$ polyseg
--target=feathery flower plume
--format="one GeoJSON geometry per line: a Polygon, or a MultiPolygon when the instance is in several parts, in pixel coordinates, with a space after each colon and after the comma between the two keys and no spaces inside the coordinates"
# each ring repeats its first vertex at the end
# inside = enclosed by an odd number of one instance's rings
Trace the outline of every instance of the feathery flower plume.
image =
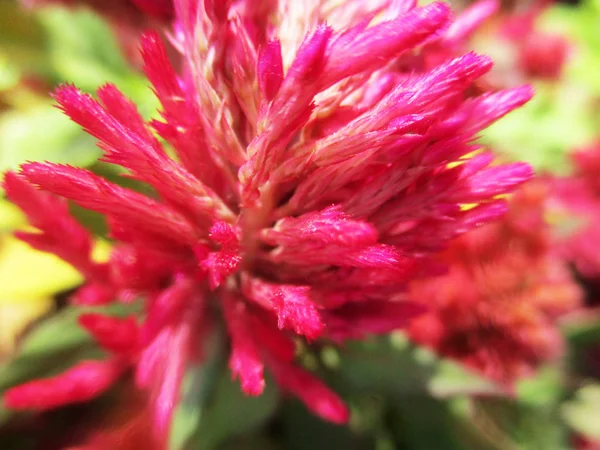
{"type": "Polygon", "coordinates": [[[21,236],[34,247],[55,252],[85,273],[89,282],[73,297],[74,304],[97,304],[143,298],[145,316],[127,319],[85,314],[80,322],[110,354],[105,361],[89,361],[51,379],[34,381],[8,391],[3,401],[11,408],[48,408],[97,396],[127,369],[134,368],[138,386],[148,388],[154,397],[156,429],[167,430],[187,363],[202,360],[202,340],[217,326],[216,314],[221,313],[231,342],[229,366],[246,394],[257,395],[264,391],[264,371],[269,371],[282,389],[299,397],[316,414],[337,424],[348,420],[348,411],[341,398],[294,361],[296,339],[341,341],[405,327],[424,307],[401,299],[408,282],[436,271],[429,257],[458,235],[501,216],[507,207],[499,195],[513,190],[532,175],[529,165],[517,163],[491,167],[488,153],[473,156],[477,132],[528,100],[532,93],[529,86],[469,97],[469,86],[492,68],[489,58],[471,53],[446,60],[430,70],[398,69],[399,59],[443,35],[451,24],[449,6],[438,2],[417,9],[412,0],[326,2],[177,0],[174,45],[183,53],[184,71],[177,75],[157,34],[148,32],[141,41],[146,73],[162,106],[162,119],[144,123],[135,106],[111,84],[100,88],[97,100],[67,84],[54,94],[63,112],[98,140],[106,161],[126,168],[129,176],[152,186],[157,194],[151,198],[109,182],[89,171],[53,163],[30,163],[5,178],[6,195],[23,208],[40,232],[21,236]],[[90,260],[89,234],[68,215],[63,198],[107,216],[115,247],[109,262],[100,265],[90,260]]]}
{"type": "Polygon", "coordinates": [[[449,274],[434,280],[415,282],[410,293],[413,298],[434,303],[429,312],[413,321],[409,329],[409,335],[418,342],[431,347],[444,356],[452,358],[509,387],[520,378],[531,374],[539,365],[560,355],[564,343],[555,322],[558,317],[578,306],[582,299],[582,294],[563,260],[552,252],[549,227],[544,223],[544,205],[549,191],[542,181],[527,183],[512,199],[509,212],[502,220],[465,234],[452,243],[444,256],[450,268],[449,274]]]}

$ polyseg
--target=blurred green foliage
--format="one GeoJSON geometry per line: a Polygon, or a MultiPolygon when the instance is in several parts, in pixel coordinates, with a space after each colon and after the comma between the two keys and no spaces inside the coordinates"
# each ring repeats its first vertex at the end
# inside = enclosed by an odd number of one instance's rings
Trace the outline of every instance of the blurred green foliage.
{"type": "MultiPolygon", "coordinates": [[[[600,36],[600,8],[598,0],[583,0],[578,7],[566,4],[557,4],[545,11],[535,24],[538,30],[566,36],[571,46],[569,57],[560,80],[553,82],[538,81],[534,83],[536,94],[533,100],[523,107],[504,118],[484,131],[483,140],[510,159],[529,161],[538,171],[566,174],[571,170],[568,156],[570,152],[590,144],[597,138],[600,127],[600,36]]],[[[479,42],[480,50],[500,59],[506,51],[498,38],[486,36],[479,42]]]]}
{"type": "Polygon", "coordinates": [[[90,93],[104,83],[114,83],[139,106],[142,114],[147,118],[156,111],[157,101],[149,89],[147,80],[127,62],[107,22],[90,11],[83,9],[71,10],[55,7],[48,7],[33,11],[24,11],[13,1],[0,2],[0,99],[11,107],[0,115],[0,171],[17,168],[20,163],[30,160],[45,160],[81,166],[91,166],[101,154],[94,140],[53,106],[53,102],[48,94],[58,84],[68,82],[90,93]]]}

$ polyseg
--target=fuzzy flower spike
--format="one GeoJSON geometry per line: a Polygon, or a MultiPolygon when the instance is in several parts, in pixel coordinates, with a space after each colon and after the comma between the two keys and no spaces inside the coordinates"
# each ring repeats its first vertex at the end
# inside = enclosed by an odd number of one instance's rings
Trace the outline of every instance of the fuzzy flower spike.
{"type": "Polygon", "coordinates": [[[167,429],[187,362],[203,358],[200,345],[219,322],[215,315],[222,314],[231,344],[229,366],[246,394],[259,395],[264,389],[264,370],[268,370],[282,389],[299,397],[316,414],[337,424],[348,420],[348,411],[342,400],[309,372],[294,363],[295,339],[340,341],[404,327],[424,307],[401,299],[408,281],[436,270],[428,257],[457,235],[503,215],[507,206],[499,197],[532,176],[530,166],[520,163],[488,167],[493,158],[473,143],[479,131],[531,97],[528,87],[471,97],[466,93],[474,81],[492,68],[490,59],[472,53],[446,61],[426,73],[397,68],[399,58],[444,35],[449,25],[449,6],[439,2],[417,9],[412,0],[350,1],[177,1],[174,43],[184,57],[182,74],[176,74],[156,33],[145,34],[141,43],[146,72],[162,105],[162,120],[144,123],[135,106],[110,84],[100,88],[97,101],[67,84],[54,94],[64,112],[98,140],[106,161],[126,168],[129,176],[152,186],[157,194],[151,198],[109,182],[89,171],[48,162],[24,164],[19,175],[9,173],[4,181],[8,196],[24,210],[40,233],[20,235],[34,247],[56,253],[86,274],[88,283],[75,294],[74,304],[100,304],[142,297],[146,311],[140,321],[93,314],[82,315],[80,322],[111,355],[103,361],[86,361],[56,377],[17,386],[5,394],[4,403],[14,409],[47,408],[89,399],[104,392],[126,369],[134,368],[138,385],[151,390],[158,429],[167,429]],[[90,259],[90,235],[68,215],[64,199],[106,215],[115,245],[110,261],[100,265],[90,259]]]}

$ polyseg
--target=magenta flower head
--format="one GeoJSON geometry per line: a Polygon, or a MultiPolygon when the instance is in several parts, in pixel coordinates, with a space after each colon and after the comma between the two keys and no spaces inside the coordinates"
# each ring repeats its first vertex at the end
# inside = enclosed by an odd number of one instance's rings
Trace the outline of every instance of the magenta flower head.
{"type": "Polygon", "coordinates": [[[402,300],[407,282],[436,270],[430,256],[457,235],[503,215],[507,206],[498,196],[510,191],[532,176],[528,164],[489,165],[493,158],[474,143],[478,132],[531,97],[528,86],[471,97],[467,93],[473,82],[491,69],[490,59],[472,53],[446,61],[424,74],[394,63],[444,35],[450,24],[450,10],[444,2],[416,8],[412,0],[326,2],[177,0],[173,44],[183,53],[182,73],[176,73],[157,34],[147,33],[141,42],[145,71],[162,106],[161,119],[145,124],[134,106],[111,84],[98,89],[98,101],[67,84],[54,94],[64,112],[98,140],[106,161],[124,167],[130,177],[152,186],[156,195],[150,197],[113,184],[86,170],[52,163],[29,163],[4,178],[8,197],[21,206],[39,232],[19,235],[36,248],[56,253],[86,274],[87,282],[74,296],[74,304],[97,304],[143,298],[145,315],[126,319],[86,313],[79,321],[112,356],[103,361],[84,362],[61,375],[12,388],[3,399],[10,408],[47,408],[92,398],[107,389],[125,370],[134,369],[138,385],[149,389],[154,399],[158,429],[167,429],[187,363],[203,359],[202,344],[223,319],[230,343],[229,367],[245,393],[258,396],[265,387],[264,372],[268,370],[282,389],[299,397],[317,415],[340,424],[349,418],[344,402],[309,372],[294,362],[296,340],[338,342],[404,327],[424,307],[402,300]],[[91,235],[68,215],[64,198],[107,216],[115,246],[109,262],[100,264],[90,259],[91,235]]]}

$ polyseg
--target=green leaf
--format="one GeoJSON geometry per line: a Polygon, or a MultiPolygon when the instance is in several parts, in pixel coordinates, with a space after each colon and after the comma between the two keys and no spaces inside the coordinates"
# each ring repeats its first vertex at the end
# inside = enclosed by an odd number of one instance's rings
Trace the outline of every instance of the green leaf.
{"type": "Polygon", "coordinates": [[[596,135],[597,122],[594,114],[593,101],[589,92],[574,84],[562,83],[554,86],[540,85],[536,86],[536,97],[526,105],[501,119],[482,133],[482,141],[509,159],[526,161],[533,165],[536,170],[564,174],[570,170],[568,155],[572,150],[586,145],[593,141],[596,135]]]}
{"type": "Polygon", "coordinates": [[[18,207],[11,203],[7,200],[0,198],[0,234],[8,232],[11,232],[17,228],[24,225],[26,223],[26,219],[24,215],[18,207]]]}
{"type": "Polygon", "coordinates": [[[403,401],[398,401],[392,405],[391,424],[397,446],[402,448],[415,449],[460,450],[465,449],[460,444],[455,433],[456,429],[455,424],[446,404],[426,396],[415,396],[403,401]]]}
{"type": "Polygon", "coordinates": [[[155,114],[159,102],[148,87],[149,82],[143,75],[137,72],[125,58],[111,28],[105,20],[89,10],[75,10],[50,7],[39,10],[38,19],[46,31],[48,53],[55,75],[55,82],[69,82],[88,92],[92,92],[105,83],[113,83],[137,104],[143,116],[147,118],[155,114]]]}
{"type": "Polygon", "coordinates": [[[347,392],[378,392],[397,396],[417,391],[425,392],[427,382],[435,372],[435,360],[428,360],[427,355],[419,360],[419,351],[413,347],[399,348],[387,338],[378,338],[367,341],[347,343],[339,352],[339,361],[338,368],[333,376],[340,381],[347,392]]]}
{"type": "Polygon", "coordinates": [[[83,9],[70,10],[65,8],[55,7],[41,9],[38,14],[40,22],[52,38],[49,44],[51,51],[62,52],[72,55],[88,56],[112,72],[117,73],[126,73],[130,70],[124,58],[117,42],[107,21],[100,17],[92,11],[83,9]]]}
{"type": "Polygon", "coordinates": [[[273,380],[268,380],[265,390],[260,396],[254,397],[247,396],[241,391],[240,384],[231,380],[229,371],[225,370],[221,375],[210,402],[200,416],[199,426],[185,448],[196,450],[207,450],[217,448],[228,440],[240,435],[248,433],[258,428],[272,416],[278,403],[278,392],[273,380]]]}
{"type": "Polygon", "coordinates": [[[348,427],[335,425],[324,421],[308,411],[297,399],[291,399],[286,402],[282,412],[282,446],[287,450],[329,450],[334,449],[357,450],[369,450],[374,448],[372,437],[352,432],[348,427]]]}
{"type": "Polygon", "coordinates": [[[225,345],[224,336],[219,332],[214,332],[204,343],[203,347],[206,352],[200,365],[191,367],[186,374],[181,391],[181,400],[176,407],[168,446],[172,450],[188,449],[193,450],[211,450],[219,447],[231,439],[241,435],[249,434],[258,429],[274,412],[278,402],[278,392],[273,382],[268,380],[264,393],[257,397],[250,397],[242,393],[239,383],[231,380],[231,374],[224,359],[225,353],[224,349],[225,345]]]}
{"type": "Polygon", "coordinates": [[[37,377],[46,376],[60,372],[66,369],[83,357],[102,355],[96,348],[91,337],[78,325],[77,318],[81,312],[80,310],[68,309],[46,320],[39,325],[24,339],[17,355],[5,365],[0,367],[0,392],[16,385],[37,377]]]}
{"type": "Polygon", "coordinates": [[[600,384],[591,384],[578,390],[574,399],[568,403],[564,404],[561,410],[562,416],[568,425],[573,429],[587,437],[596,440],[600,440],[600,384]]]}
{"type": "Polygon", "coordinates": [[[65,115],[48,103],[43,103],[35,108],[24,111],[13,110],[0,116],[0,171],[5,171],[11,169],[17,169],[19,165],[27,161],[49,161],[86,167],[94,163],[101,153],[93,138],[82,132],[77,124],[70,121],[65,115]]]}
{"type": "Polygon", "coordinates": [[[78,271],[55,255],[38,251],[21,241],[10,235],[6,235],[0,239],[0,284],[2,288],[2,295],[0,302],[26,302],[51,297],[58,292],[73,288],[81,283],[83,279],[78,271]]]}
{"type": "Polygon", "coordinates": [[[369,342],[356,342],[350,343],[340,350],[338,368],[334,376],[340,380],[349,392],[375,392],[397,397],[419,394],[443,398],[466,394],[476,394],[497,395],[502,392],[495,384],[465,369],[453,362],[439,359],[434,353],[427,349],[400,342],[398,334],[391,339],[387,338],[374,339],[369,342]]]}
{"type": "Polygon", "coordinates": [[[491,437],[496,449],[553,450],[566,450],[570,448],[568,444],[568,434],[559,414],[558,408],[545,406],[530,406],[509,398],[488,398],[482,397],[473,399],[474,408],[471,417],[472,425],[484,436],[491,437]]]}
{"type": "MultiPolygon", "coordinates": [[[[538,29],[564,36],[573,46],[560,79],[552,82],[533,81],[537,95],[528,104],[503,118],[482,133],[483,142],[509,159],[529,161],[537,170],[561,174],[569,173],[570,167],[569,152],[588,145],[596,139],[600,120],[597,110],[597,99],[600,94],[600,79],[597,75],[600,71],[600,13],[597,6],[597,0],[584,0],[578,8],[568,5],[551,5],[535,25],[538,29]]],[[[511,52],[505,50],[498,39],[489,39],[484,36],[480,43],[482,52],[494,56],[513,58],[511,52]]]]}
{"type": "Polygon", "coordinates": [[[600,339],[600,318],[598,314],[594,314],[590,311],[574,320],[571,320],[563,325],[563,334],[565,335],[571,346],[579,347],[583,347],[596,344],[600,339]]]}
{"type": "Polygon", "coordinates": [[[552,366],[548,366],[539,370],[535,376],[521,380],[516,386],[517,398],[521,404],[537,407],[545,407],[554,408],[559,402],[564,392],[563,390],[562,375],[558,367],[552,366]]]}
{"type": "Polygon", "coordinates": [[[29,73],[48,74],[48,60],[45,52],[44,31],[33,15],[28,13],[15,1],[1,1],[0,6],[0,51],[0,84],[0,91],[14,86],[23,73],[29,73]],[[11,78],[12,82],[6,83],[11,78]]]}
{"type": "Polygon", "coordinates": [[[7,409],[3,407],[3,406],[0,402],[0,427],[7,422],[14,416],[14,412],[7,409]]]}
{"type": "Polygon", "coordinates": [[[207,405],[210,401],[218,383],[219,376],[223,376],[223,337],[218,333],[214,333],[206,341],[204,347],[208,353],[200,364],[189,368],[183,380],[181,391],[181,399],[175,410],[169,438],[169,448],[173,450],[179,450],[185,447],[198,429],[207,405]]]}
{"type": "Polygon", "coordinates": [[[490,380],[486,379],[456,363],[442,360],[438,364],[435,372],[427,383],[428,389],[432,396],[438,398],[446,398],[464,394],[477,395],[503,395],[502,389],[490,380]]]}
{"type": "Polygon", "coordinates": [[[83,359],[101,359],[105,353],[98,347],[91,337],[78,323],[78,318],[80,314],[93,311],[120,316],[137,312],[139,305],[135,304],[127,305],[115,304],[107,307],[87,308],[68,308],[45,320],[38,325],[24,338],[16,355],[4,365],[0,366],[0,393],[6,389],[34,378],[51,376],[61,372],[83,359]]]}

